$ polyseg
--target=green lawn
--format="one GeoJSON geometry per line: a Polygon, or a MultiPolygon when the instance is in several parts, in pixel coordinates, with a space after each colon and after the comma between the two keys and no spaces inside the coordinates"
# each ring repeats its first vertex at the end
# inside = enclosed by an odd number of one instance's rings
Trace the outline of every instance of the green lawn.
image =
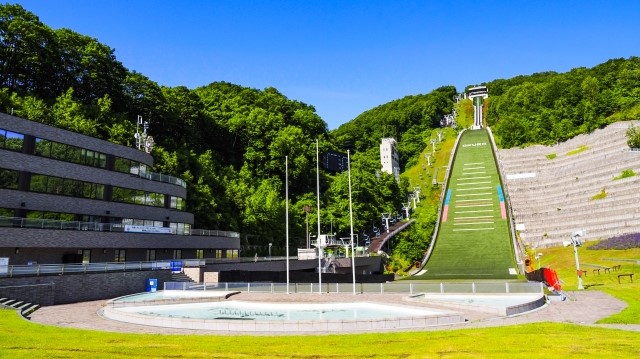
{"type": "Polygon", "coordinates": [[[490,142],[486,130],[473,130],[465,132],[461,138],[451,174],[451,178],[446,193],[450,199],[446,219],[443,214],[434,250],[425,267],[427,272],[418,278],[422,279],[515,279],[516,275],[510,274],[509,268],[515,268],[512,245],[509,233],[508,219],[502,217],[499,196],[500,181],[490,142]]]}
{"type": "Polygon", "coordinates": [[[450,358],[529,358],[533,357],[558,358],[610,357],[621,358],[638,358],[640,354],[640,333],[600,328],[590,328],[586,331],[584,326],[555,323],[545,323],[481,329],[468,329],[448,331],[384,333],[353,335],[287,336],[219,336],[126,334],[62,328],[34,324],[22,319],[13,310],[0,310],[0,358],[224,358],[425,358],[429,357],[450,358]]]}

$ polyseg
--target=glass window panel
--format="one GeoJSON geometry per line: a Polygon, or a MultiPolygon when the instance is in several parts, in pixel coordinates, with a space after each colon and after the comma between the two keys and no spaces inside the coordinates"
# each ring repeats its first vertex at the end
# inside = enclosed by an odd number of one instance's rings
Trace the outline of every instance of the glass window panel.
{"type": "Polygon", "coordinates": [[[40,138],[36,138],[35,141],[35,154],[41,156],[48,157],[50,156],[51,146],[51,141],[48,141],[40,138]]]}
{"type": "Polygon", "coordinates": [[[100,199],[100,200],[104,199],[104,185],[100,184],[95,184],[95,196],[92,198],[96,199],[100,199]]]}
{"type": "Polygon", "coordinates": [[[9,170],[5,169],[0,169],[0,188],[17,189],[18,187],[18,181],[19,173],[16,171],[9,170]]]}
{"type": "Polygon", "coordinates": [[[5,142],[4,147],[8,149],[17,151],[21,151],[23,146],[24,140],[24,136],[23,134],[10,131],[7,130],[5,136],[5,142]]]}
{"type": "Polygon", "coordinates": [[[128,173],[129,173],[130,169],[131,161],[129,160],[118,157],[116,157],[115,161],[115,165],[114,169],[119,172],[128,173]]]}
{"type": "Polygon", "coordinates": [[[47,176],[35,174],[31,174],[30,185],[30,191],[35,192],[40,192],[45,193],[47,192],[48,178],[47,176]]]}
{"type": "Polygon", "coordinates": [[[105,168],[106,168],[107,157],[106,154],[100,153],[98,153],[96,167],[105,168]]]}
{"type": "Polygon", "coordinates": [[[62,178],[54,177],[50,177],[48,178],[47,189],[47,193],[57,194],[61,195],[64,194],[63,188],[63,182],[62,178]]]}
{"type": "Polygon", "coordinates": [[[67,153],[66,155],[67,146],[63,144],[56,142],[51,142],[50,149],[50,157],[61,160],[66,161],[67,161],[67,153]]]}

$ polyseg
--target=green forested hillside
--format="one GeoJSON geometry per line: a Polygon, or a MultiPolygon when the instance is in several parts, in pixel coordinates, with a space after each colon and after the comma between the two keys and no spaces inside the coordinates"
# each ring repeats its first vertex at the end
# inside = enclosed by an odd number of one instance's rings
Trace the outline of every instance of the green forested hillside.
{"type": "MultiPolygon", "coordinates": [[[[274,88],[259,90],[218,81],[195,89],[161,86],[142,74],[127,69],[115,58],[114,49],[91,38],[66,29],[53,30],[19,5],[4,4],[0,9],[0,111],[118,143],[131,146],[138,116],[151,123],[149,131],[156,143],[152,154],[155,159],[154,171],[181,177],[188,182],[187,210],[195,214],[195,227],[242,231],[243,245],[249,255],[266,252],[268,243],[272,242],[274,255],[284,253],[284,205],[285,155],[289,158],[291,233],[293,246],[305,239],[305,217],[302,209],[305,204],[316,209],[316,138],[321,153],[328,149],[351,150],[355,231],[360,233],[371,228],[381,212],[396,212],[407,193],[390,175],[377,175],[379,164],[378,146],[381,135],[401,136],[407,131],[418,139],[423,128],[431,128],[440,114],[450,110],[453,87],[437,91],[432,95],[420,95],[415,98],[426,98],[407,112],[404,99],[391,104],[397,114],[408,113],[386,122],[395,129],[387,134],[377,130],[362,134],[344,132],[339,142],[329,136],[326,124],[316,113],[313,106],[289,99],[274,88]],[[356,135],[367,141],[361,143],[345,140],[356,135]]],[[[347,173],[321,172],[322,230],[346,235],[349,231],[347,173]]],[[[316,213],[309,215],[310,228],[316,228],[316,213]]],[[[425,144],[417,140],[412,151],[419,151],[425,144]]]]}
{"type": "Polygon", "coordinates": [[[525,76],[518,76],[511,79],[499,79],[486,83],[490,94],[487,118],[488,125],[492,127],[499,146],[510,147],[536,143],[549,144],[564,141],[581,133],[589,132],[613,122],[640,118],[640,58],[632,57],[628,59],[613,59],[589,69],[581,67],[565,73],[546,72],[525,76]]]}

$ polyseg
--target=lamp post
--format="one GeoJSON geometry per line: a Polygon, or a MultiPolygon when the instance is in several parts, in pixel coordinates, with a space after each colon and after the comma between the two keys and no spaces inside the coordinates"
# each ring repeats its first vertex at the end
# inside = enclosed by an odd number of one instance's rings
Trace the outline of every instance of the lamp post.
{"type": "Polygon", "coordinates": [[[582,242],[580,238],[584,236],[584,231],[574,231],[571,236],[571,244],[573,245],[576,264],[576,267],[578,279],[578,290],[582,290],[584,289],[582,281],[582,272],[580,268],[578,253],[578,247],[582,245],[582,242]]]}

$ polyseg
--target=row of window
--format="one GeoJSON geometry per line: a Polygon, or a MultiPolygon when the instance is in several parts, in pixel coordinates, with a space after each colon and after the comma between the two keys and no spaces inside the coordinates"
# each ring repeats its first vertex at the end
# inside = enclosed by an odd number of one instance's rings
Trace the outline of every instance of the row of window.
{"type": "Polygon", "coordinates": [[[36,174],[32,174],[29,187],[30,191],[35,192],[45,193],[92,199],[104,200],[104,185],[65,178],[36,174]]]}
{"type": "Polygon", "coordinates": [[[107,165],[107,155],[103,153],[61,143],[40,138],[35,138],[35,154],[40,156],[47,157],[63,161],[105,169],[107,165]]]}
{"type": "MultiPolygon", "coordinates": [[[[105,185],[77,180],[52,176],[37,174],[31,174],[29,189],[33,192],[46,193],[83,198],[103,200],[104,196],[105,185]]],[[[111,201],[116,202],[161,207],[165,207],[165,195],[161,193],[151,192],[114,186],[112,189],[112,196],[111,201]]],[[[0,188],[17,189],[18,187],[19,171],[0,168],[0,188]]],[[[169,196],[169,208],[181,211],[185,210],[185,199],[174,196],[169,196]]]]}
{"type": "MultiPolygon", "coordinates": [[[[107,154],[53,141],[40,138],[35,138],[35,154],[41,156],[68,162],[101,168],[107,168],[107,154]]],[[[24,134],[11,131],[0,128],[0,148],[18,151],[22,151],[24,142],[24,134]]],[[[136,161],[119,157],[115,157],[115,161],[114,170],[123,173],[130,173],[134,170],[138,173],[139,171],[146,172],[146,165],[136,161]]]]}

